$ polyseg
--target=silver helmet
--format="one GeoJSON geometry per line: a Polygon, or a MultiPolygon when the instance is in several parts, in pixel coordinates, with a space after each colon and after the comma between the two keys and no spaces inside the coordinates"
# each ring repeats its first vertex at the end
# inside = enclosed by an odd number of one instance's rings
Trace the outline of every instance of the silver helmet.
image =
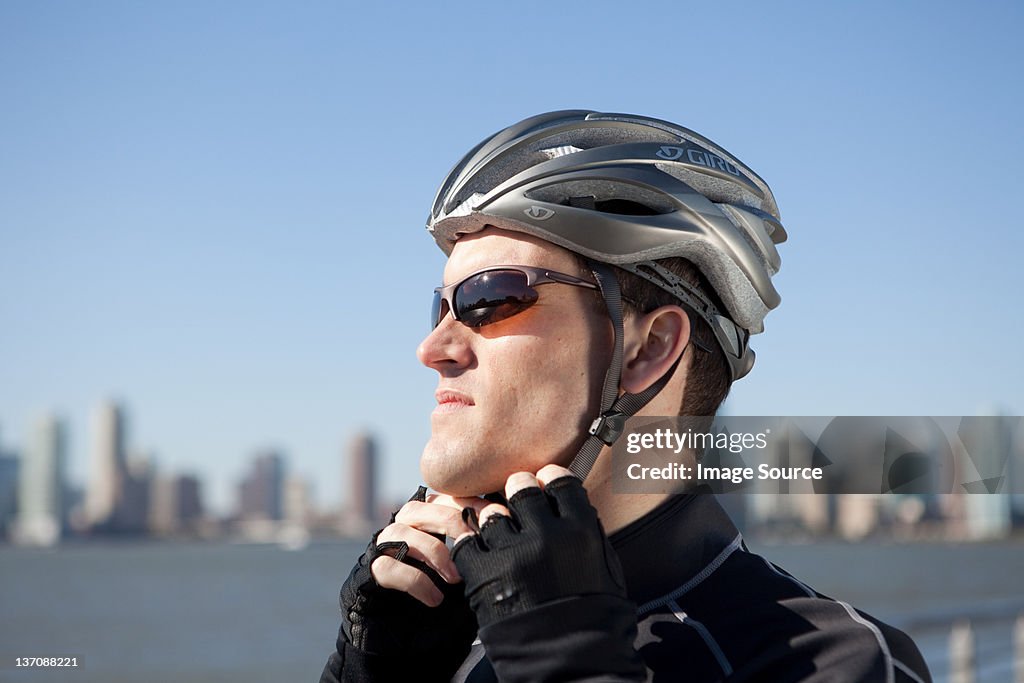
{"type": "Polygon", "coordinates": [[[537,115],[504,129],[475,146],[449,173],[435,197],[427,228],[446,255],[460,236],[480,230],[486,225],[530,234],[568,249],[594,261],[617,265],[667,290],[708,322],[727,359],[733,381],[746,375],[755,359],[748,343],[750,335],[762,332],[764,316],[782,300],[770,280],[782,264],[775,246],[787,238],[769,186],[738,159],[713,142],[688,129],[666,121],[634,115],[568,110],[537,115]],[[705,295],[655,262],[669,257],[682,257],[693,263],[706,278],[726,309],[720,311],[705,295]]]}

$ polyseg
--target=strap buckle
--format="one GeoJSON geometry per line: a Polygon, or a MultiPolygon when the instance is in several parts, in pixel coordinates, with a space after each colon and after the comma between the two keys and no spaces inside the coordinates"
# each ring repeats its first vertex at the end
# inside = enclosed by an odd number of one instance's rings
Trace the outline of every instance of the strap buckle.
{"type": "Polygon", "coordinates": [[[608,410],[593,421],[589,429],[589,434],[596,437],[609,446],[613,445],[621,435],[625,428],[626,415],[616,410],[608,410]]]}

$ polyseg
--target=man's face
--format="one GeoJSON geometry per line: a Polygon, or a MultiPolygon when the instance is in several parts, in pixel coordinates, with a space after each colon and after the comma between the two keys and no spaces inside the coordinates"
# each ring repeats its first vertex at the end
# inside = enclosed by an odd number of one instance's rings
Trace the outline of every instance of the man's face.
{"type": "MultiPolygon", "coordinates": [[[[535,472],[548,462],[568,465],[597,410],[600,388],[610,356],[612,326],[593,298],[601,296],[594,290],[562,284],[538,285],[539,300],[530,308],[510,318],[479,328],[470,328],[446,316],[417,348],[419,361],[438,372],[437,406],[431,416],[432,434],[421,456],[421,471],[427,486],[450,495],[477,495],[502,489],[508,475],[517,471],[535,472]]],[[[573,275],[578,273],[575,258],[565,249],[528,236],[490,228],[458,240],[444,271],[444,284],[455,282],[480,269],[502,265],[538,266],[573,275]]]]}

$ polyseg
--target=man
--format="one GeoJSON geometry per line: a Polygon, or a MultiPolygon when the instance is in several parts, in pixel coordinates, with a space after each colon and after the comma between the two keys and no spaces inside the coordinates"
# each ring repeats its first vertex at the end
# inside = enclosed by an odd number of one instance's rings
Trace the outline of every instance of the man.
{"type": "Polygon", "coordinates": [[[417,350],[420,361],[440,374],[430,440],[420,460],[424,480],[437,494],[421,489],[374,538],[341,590],[342,627],[321,681],[646,681],[929,681],[928,670],[910,638],[843,603],[826,598],[750,551],[712,495],[613,495],[610,449],[628,416],[713,415],[733,382],[754,364],[748,340],[780,300],[770,280],[781,264],[775,246],[786,238],[771,191],[750,169],[716,144],[676,124],[638,116],[564,110],[534,117],[501,131],[476,147],[452,170],[438,192],[427,227],[449,258],[433,304],[432,331],[417,350]]]}

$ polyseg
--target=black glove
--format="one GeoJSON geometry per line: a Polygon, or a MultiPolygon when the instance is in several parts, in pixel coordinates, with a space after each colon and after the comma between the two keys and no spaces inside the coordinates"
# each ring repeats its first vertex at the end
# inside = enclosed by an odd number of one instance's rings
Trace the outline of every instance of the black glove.
{"type": "Polygon", "coordinates": [[[466,583],[466,594],[482,628],[517,612],[524,612],[557,599],[585,595],[606,594],[626,598],[623,574],[617,556],[606,538],[595,510],[590,504],[580,480],[573,476],[565,476],[553,481],[543,490],[538,487],[530,487],[515,493],[507,503],[511,516],[498,515],[490,516],[478,535],[465,538],[454,547],[452,556],[466,583]]]}
{"type": "Polygon", "coordinates": [[[466,584],[466,594],[480,624],[480,638],[500,681],[581,680],[597,676],[604,680],[645,680],[645,668],[633,645],[636,635],[636,605],[627,599],[622,569],[580,481],[572,475],[553,480],[544,490],[532,486],[516,493],[507,501],[511,516],[497,515],[488,518],[478,534],[459,541],[451,554],[466,584]]]}
{"type": "MultiPolygon", "coordinates": [[[[403,542],[376,543],[381,530],[375,534],[340,590],[342,622],[337,645],[337,656],[332,655],[321,680],[383,680],[448,681],[468,654],[477,629],[476,620],[464,596],[462,583],[449,584],[433,569],[421,561],[406,555],[409,546],[403,542]],[[426,573],[444,596],[440,606],[429,607],[407,593],[379,586],[370,572],[372,561],[382,554],[387,554],[426,573]]],[[[409,500],[425,501],[426,487],[421,486],[409,500]]],[[[443,542],[444,535],[432,534],[443,542]]],[[[391,516],[391,524],[395,521],[397,512],[391,516]]]]}

